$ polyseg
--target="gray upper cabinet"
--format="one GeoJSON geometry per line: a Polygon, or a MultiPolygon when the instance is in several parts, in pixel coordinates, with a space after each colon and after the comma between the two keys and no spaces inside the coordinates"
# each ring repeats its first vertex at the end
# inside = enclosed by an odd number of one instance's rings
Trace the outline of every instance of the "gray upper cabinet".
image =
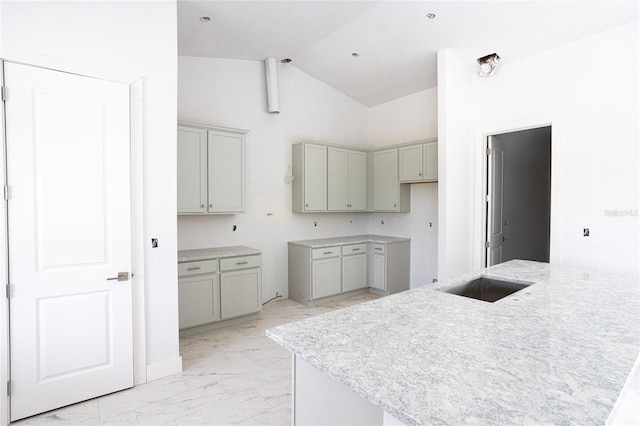
{"type": "Polygon", "coordinates": [[[178,136],[177,141],[178,145],[177,154],[177,197],[178,213],[188,214],[201,213],[206,213],[207,197],[207,133],[206,129],[202,129],[182,126],[177,127],[178,136]]]}
{"type": "Polygon", "coordinates": [[[373,152],[372,157],[372,186],[373,199],[372,208],[373,211],[386,212],[408,212],[410,208],[410,190],[408,186],[404,185],[400,185],[398,173],[398,148],[392,148],[373,152]]]}
{"type": "Polygon", "coordinates": [[[328,147],[328,211],[366,211],[367,205],[367,152],[335,147],[328,147]]]}
{"type": "Polygon", "coordinates": [[[438,148],[437,141],[428,141],[430,142],[418,143],[399,147],[399,180],[404,183],[417,182],[430,182],[437,181],[438,177],[438,148]]]}
{"type": "Polygon", "coordinates": [[[248,132],[244,130],[216,127],[193,123],[179,122],[177,136],[177,188],[178,214],[214,214],[243,212],[245,208],[245,137],[248,132]]]}
{"type": "Polygon", "coordinates": [[[293,144],[292,151],[293,165],[292,170],[294,178],[292,185],[293,195],[292,206],[292,210],[297,213],[310,212],[322,212],[327,210],[327,147],[323,145],[308,143],[293,144]]]}

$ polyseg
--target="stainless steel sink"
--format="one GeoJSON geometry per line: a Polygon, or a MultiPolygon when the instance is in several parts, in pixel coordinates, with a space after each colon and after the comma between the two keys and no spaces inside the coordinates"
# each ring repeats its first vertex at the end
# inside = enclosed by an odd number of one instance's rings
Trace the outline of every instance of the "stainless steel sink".
{"type": "Polygon", "coordinates": [[[454,285],[449,287],[436,289],[439,291],[471,298],[492,303],[514,293],[527,287],[533,283],[514,282],[483,276],[481,277],[454,285]]]}

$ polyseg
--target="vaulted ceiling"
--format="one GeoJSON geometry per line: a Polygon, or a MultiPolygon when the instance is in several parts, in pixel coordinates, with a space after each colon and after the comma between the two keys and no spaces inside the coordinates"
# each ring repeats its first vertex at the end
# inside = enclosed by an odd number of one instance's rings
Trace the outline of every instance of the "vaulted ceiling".
{"type": "MultiPolygon", "coordinates": [[[[280,60],[287,58],[292,60],[287,66],[293,66],[333,87],[367,106],[372,106],[436,86],[436,56],[440,49],[455,49],[459,57],[475,66],[476,58],[495,52],[501,56],[501,63],[512,62],[630,21],[638,19],[638,1],[382,1],[226,1],[178,0],[178,53],[182,56],[259,60],[272,56],[280,60]],[[206,23],[199,18],[210,17],[206,23]]],[[[605,52],[594,52],[594,57],[607,54],[605,52]]]]}

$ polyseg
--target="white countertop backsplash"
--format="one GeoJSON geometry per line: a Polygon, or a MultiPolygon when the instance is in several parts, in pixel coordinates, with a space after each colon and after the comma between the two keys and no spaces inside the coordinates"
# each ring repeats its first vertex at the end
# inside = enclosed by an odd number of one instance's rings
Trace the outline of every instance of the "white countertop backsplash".
{"type": "Polygon", "coordinates": [[[640,290],[637,276],[596,272],[580,268],[525,261],[511,261],[448,281],[431,284],[391,296],[267,330],[267,336],[407,424],[604,424],[640,351],[640,290]],[[434,290],[482,274],[536,283],[493,304],[434,290]]]}

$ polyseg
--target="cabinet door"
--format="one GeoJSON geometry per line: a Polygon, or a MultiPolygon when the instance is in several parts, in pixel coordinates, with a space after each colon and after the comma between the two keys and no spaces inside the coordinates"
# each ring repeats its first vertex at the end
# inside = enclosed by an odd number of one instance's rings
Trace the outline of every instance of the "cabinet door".
{"type": "Polygon", "coordinates": [[[372,256],[372,268],[371,287],[374,288],[385,291],[387,290],[386,281],[386,255],[374,252],[372,256]]]}
{"type": "Polygon", "coordinates": [[[361,253],[363,254],[350,255],[342,257],[342,291],[344,292],[368,287],[367,278],[367,253],[361,253]]]}
{"type": "Polygon", "coordinates": [[[207,158],[206,154],[207,144],[207,137],[206,130],[181,126],[178,126],[177,135],[177,203],[178,213],[204,213],[207,194],[207,158]]]}
{"type": "Polygon", "coordinates": [[[423,180],[427,180],[432,181],[438,180],[438,146],[437,142],[431,142],[423,144],[423,161],[424,167],[423,176],[423,180]]]}
{"type": "Polygon", "coordinates": [[[212,213],[229,212],[239,212],[244,211],[245,187],[245,160],[245,142],[244,135],[208,130],[208,212],[212,213]]]}
{"type": "Polygon", "coordinates": [[[341,293],[341,257],[330,258],[313,260],[312,265],[311,300],[341,293]]]}
{"type": "Polygon", "coordinates": [[[423,144],[418,144],[416,145],[408,146],[399,148],[399,178],[400,182],[419,181],[423,179],[423,144]]]}
{"type": "Polygon", "coordinates": [[[305,144],[304,149],[304,187],[305,211],[327,211],[327,147],[318,145],[309,144],[305,144]]]}
{"type": "Polygon", "coordinates": [[[204,324],[220,320],[220,303],[218,279],[218,274],[203,275],[183,278],[178,279],[179,301],[179,328],[181,329],[204,324]]]}
{"type": "Polygon", "coordinates": [[[349,150],[348,154],[349,158],[348,162],[349,166],[348,192],[349,194],[349,210],[366,210],[367,204],[367,156],[366,152],[349,150]]]}
{"type": "Polygon", "coordinates": [[[251,269],[227,272],[222,272],[220,280],[221,317],[223,320],[261,311],[261,273],[259,268],[253,268],[251,269]]]}
{"type": "Polygon", "coordinates": [[[398,149],[392,149],[374,152],[373,157],[373,210],[392,211],[398,210],[398,193],[399,189],[398,174],[398,149]]]}
{"type": "Polygon", "coordinates": [[[327,148],[328,167],[327,182],[328,206],[328,210],[335,211],[343,211],[349,209],[349,166],[350,158],[348,150],[334,147],[327,148]]]}

